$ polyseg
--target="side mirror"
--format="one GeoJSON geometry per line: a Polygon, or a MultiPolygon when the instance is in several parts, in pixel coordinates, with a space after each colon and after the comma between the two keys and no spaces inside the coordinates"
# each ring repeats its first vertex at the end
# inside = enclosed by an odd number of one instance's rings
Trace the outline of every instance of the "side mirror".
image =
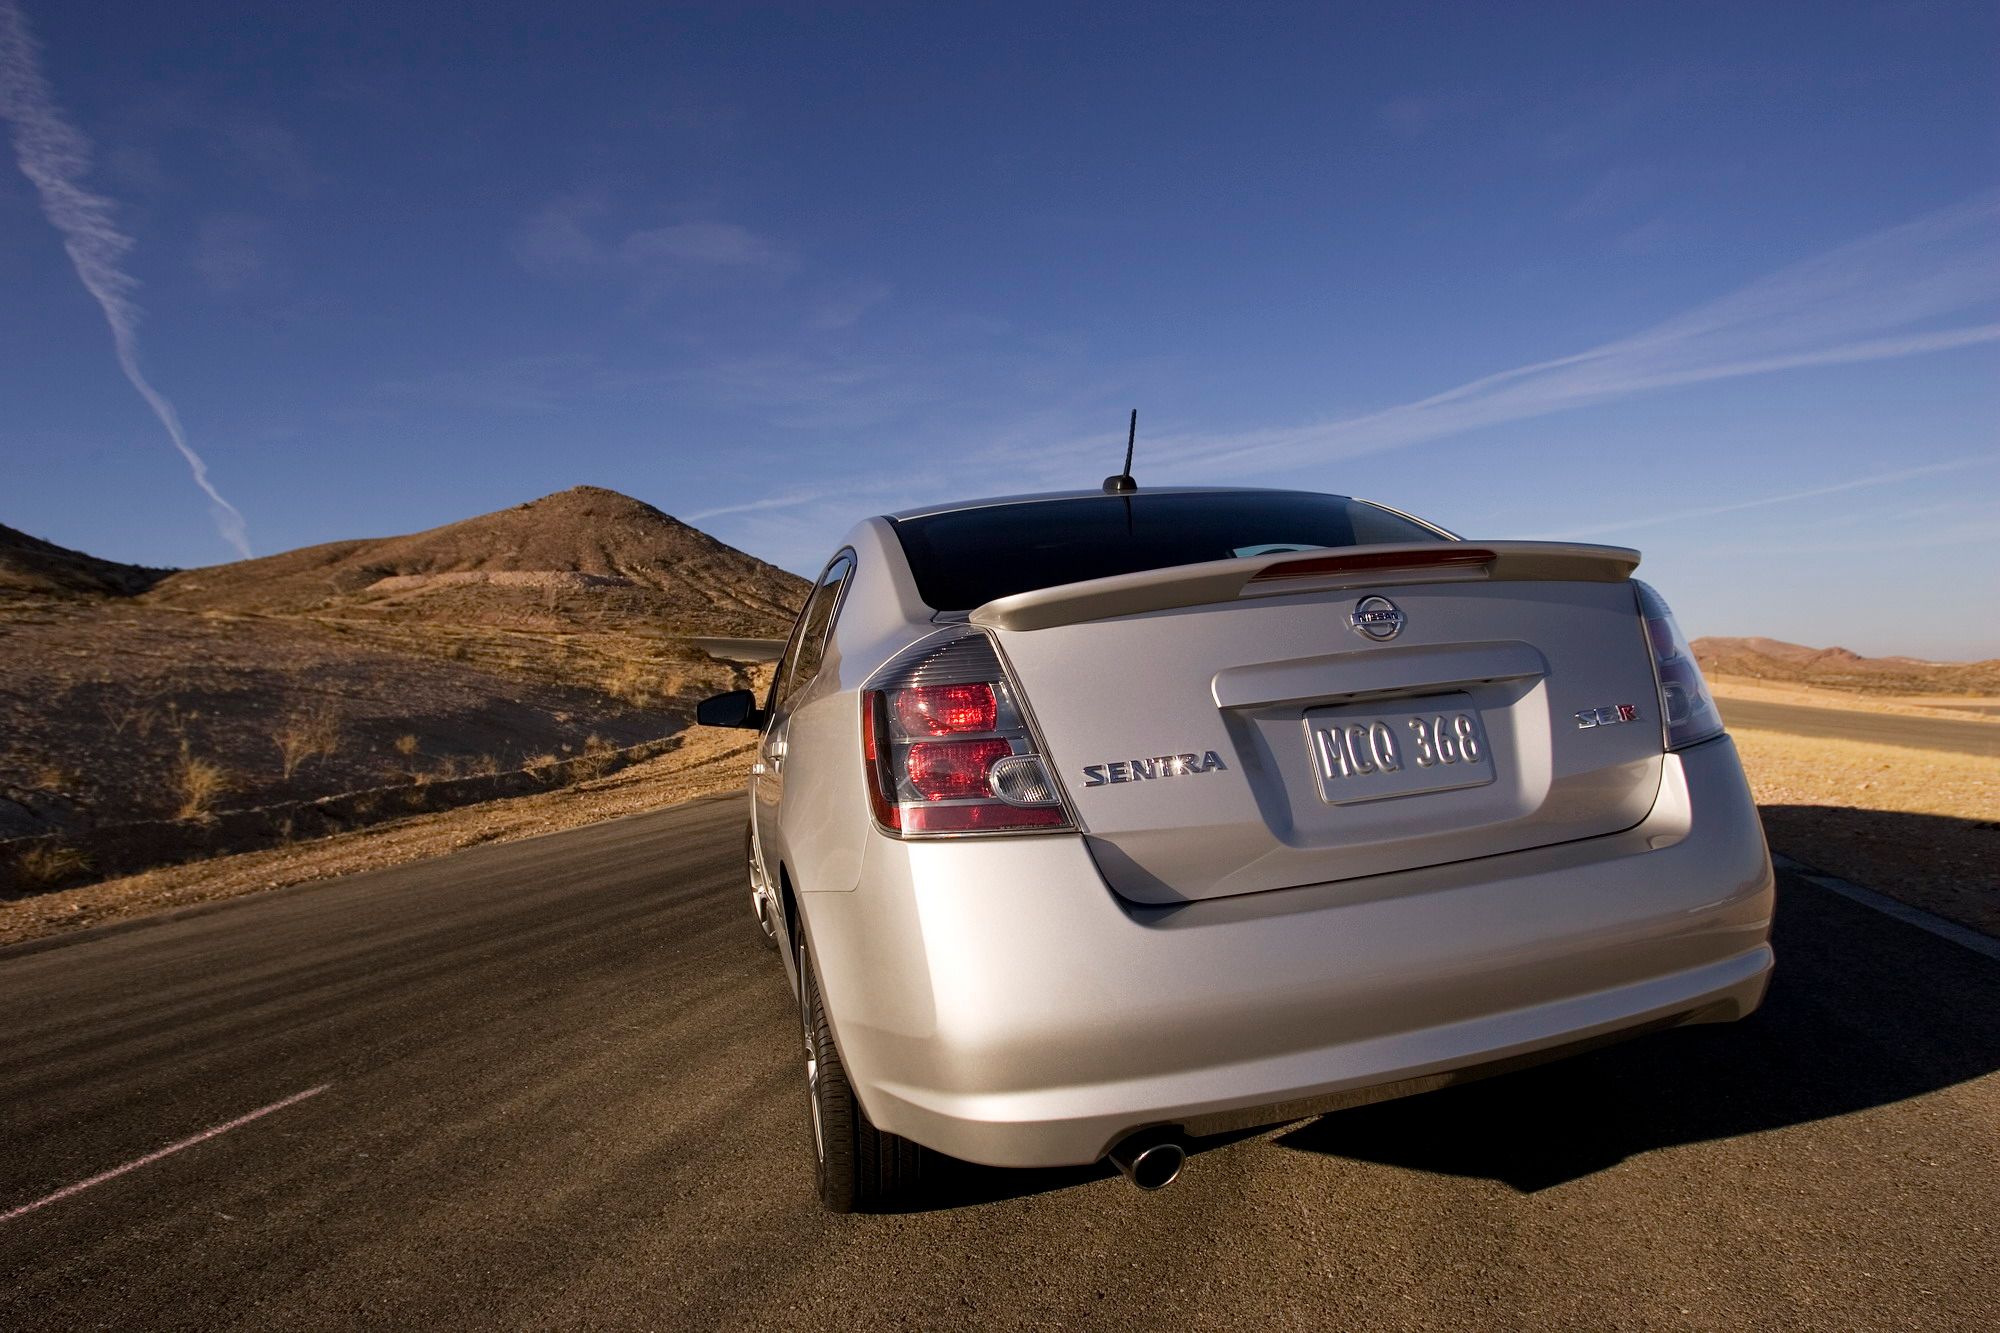
{"type": "Polygon", "coordinates": [[[696,710],[696,722],[700,725],[713,727],[761,729],[765,721],[764,711],[757,707],[756,696],[750,690],[736,690],[713,696],[700,702],[696,710]]]}

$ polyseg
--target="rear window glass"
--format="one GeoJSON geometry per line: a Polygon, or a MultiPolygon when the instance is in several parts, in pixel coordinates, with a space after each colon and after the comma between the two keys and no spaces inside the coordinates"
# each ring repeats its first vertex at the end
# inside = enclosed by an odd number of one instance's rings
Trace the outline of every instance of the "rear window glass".
{"type": "Polygon", "coordinates": [[[893,520],[923,600],[936,610],[966,611],[1003,596],[1101,577],[1256,554],[1382,543],[1444,541],[1432,530],[1374,505],[1340,496],[1286,492],[1109,495],[1032,501],[893,520]]]}

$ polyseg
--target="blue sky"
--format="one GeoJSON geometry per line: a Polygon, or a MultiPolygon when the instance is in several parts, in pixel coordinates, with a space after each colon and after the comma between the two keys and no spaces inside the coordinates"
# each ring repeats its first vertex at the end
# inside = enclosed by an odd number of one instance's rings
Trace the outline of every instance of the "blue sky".
{"type": "Polygon", "coordinates": [[[989,6],[491,5],[475,16],[408,4],[0,2],[20,7],[39,42],[37,101],[15,67],[9,115],[67,201],[107,307],[92,297],[39,188],[9,163],[0,191],[0,521],[112,558],[184,566],[234,558],[230,527],[119,362],[114,327],[257,551],[427,527],[583,482],[623,489],[764,557],[810,573],[858,515],[940,498],[1094,483],[1118,464],[1127,409],[1141,409],[1140,481],[1294,485],[1379,498],[1475,536],[1565,536],[1635,545],[1689,628],[1940,657],[2000,655],[2000,12],[1992,5],[989,6]]]}

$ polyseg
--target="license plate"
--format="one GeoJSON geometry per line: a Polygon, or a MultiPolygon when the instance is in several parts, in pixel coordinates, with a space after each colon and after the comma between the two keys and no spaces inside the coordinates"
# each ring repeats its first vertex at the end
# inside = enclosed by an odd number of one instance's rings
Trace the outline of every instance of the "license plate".
{"type": "Polygon", "coordinates": [[[1333,805],[1482,785],[1494,781],[1496,772],[1481,716],[1466,694],[1434,695],[1390,710],[1349,706],[1307,711],[1305,719],[1310,755],[1322,799],[1333,805]]]}

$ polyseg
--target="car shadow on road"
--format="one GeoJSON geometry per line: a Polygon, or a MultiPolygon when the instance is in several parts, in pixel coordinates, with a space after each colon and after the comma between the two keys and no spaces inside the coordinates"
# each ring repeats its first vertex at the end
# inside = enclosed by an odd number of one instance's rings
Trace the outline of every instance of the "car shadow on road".
{"type": "Polygon", "coordinates": [[[1491,1080],[1324,1116],[1281,1134],[1275,1141],[1288,1148],[1448,1175],[1491,1178],[1528,1193],[1576,1180],[1653,1149],[1783,1128],[1898,1102],[1981,1077],[2000,1068],[2000,963],[1787,875],[1782,877],[1774,942],[1779,960],[1767,1001],[1757,1014],[1740,1023],[1679,1029],[1491,1080]]]}

